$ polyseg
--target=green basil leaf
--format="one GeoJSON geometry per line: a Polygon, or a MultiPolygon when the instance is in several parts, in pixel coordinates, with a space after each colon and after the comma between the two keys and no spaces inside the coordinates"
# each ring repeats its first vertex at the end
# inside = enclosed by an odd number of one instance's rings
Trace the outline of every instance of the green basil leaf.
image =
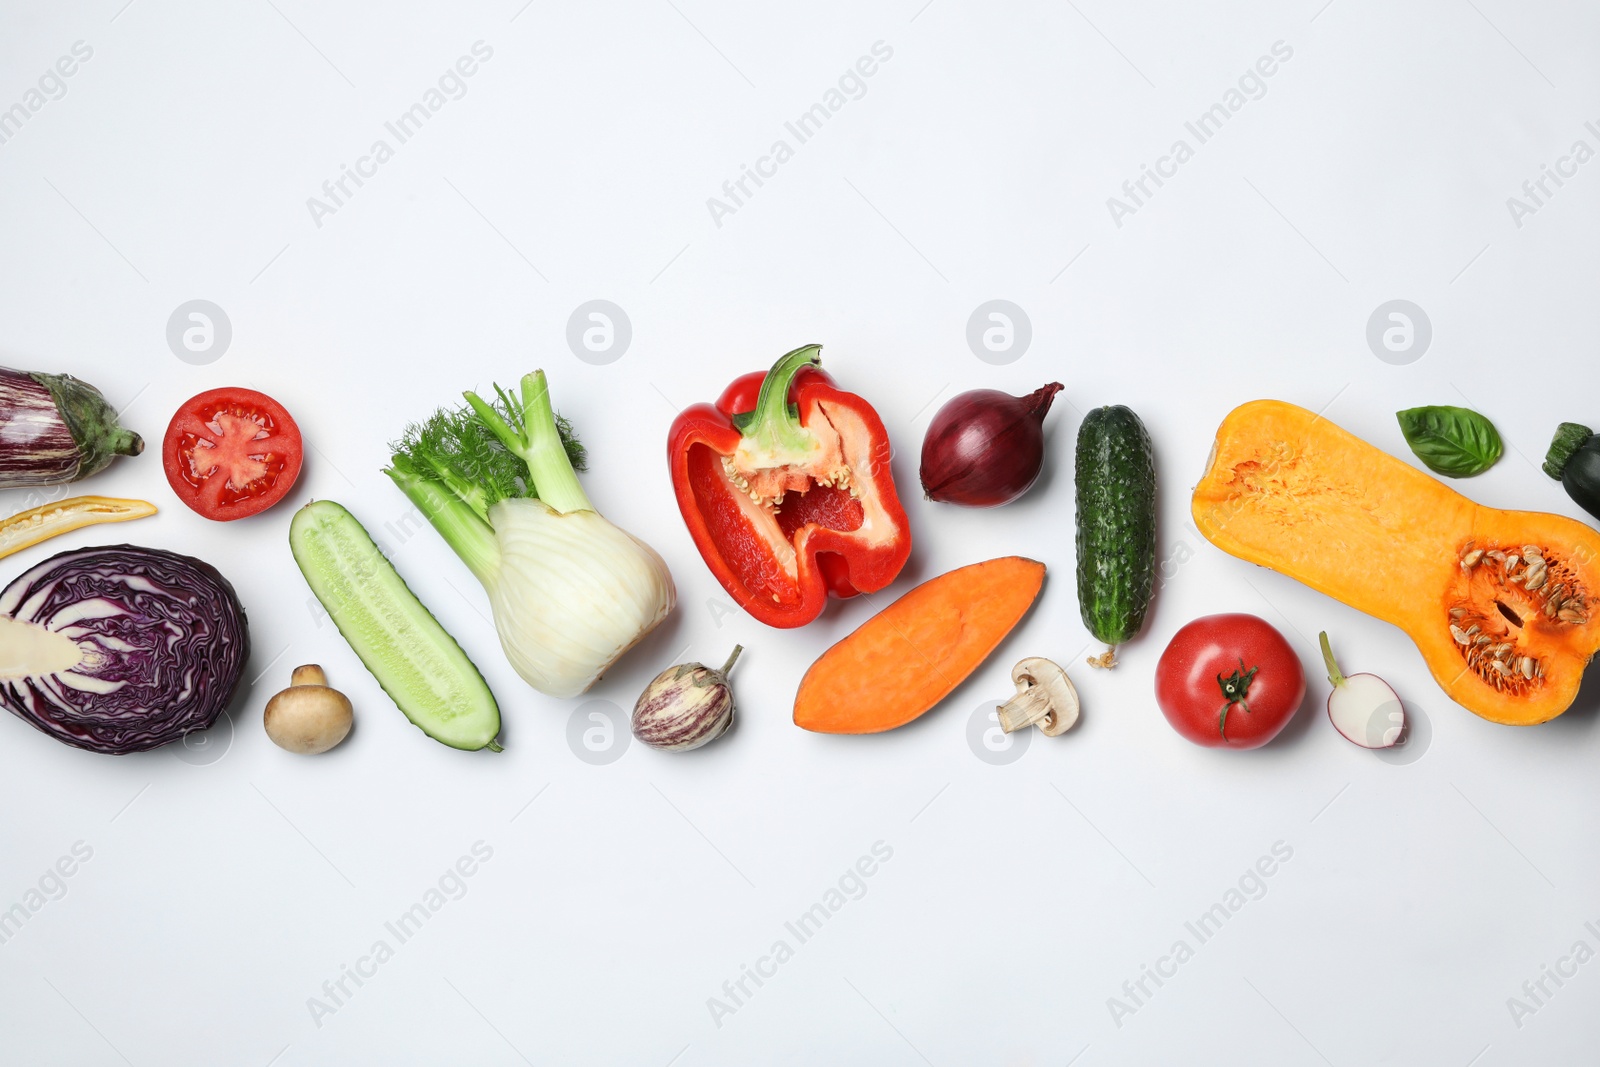
{"type": "Polygon", "coordinates": [[[1451,406],[1425,406],[1397,412],[1398,421],[1407,442],[1417,457],[1432,471],[1450,477],[1466,477],[1479,474],[1490,468],[1503,454],[1503,442],[1493,424],[1484,416],[1469,409],[1451,406]]]}

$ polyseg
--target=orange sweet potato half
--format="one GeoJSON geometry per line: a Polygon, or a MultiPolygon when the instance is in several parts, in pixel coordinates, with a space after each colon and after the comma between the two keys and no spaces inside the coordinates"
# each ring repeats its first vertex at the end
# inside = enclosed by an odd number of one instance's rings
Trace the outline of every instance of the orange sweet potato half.
{"type": "Polygon", "coordinates": [[[1040,562],[1019,557],[1004,557],[959,568],[916,587],[824,653],[805,674],[795,699],[794,722],[802,728],[820,733],[859,734],[882,732],[904,725],[933,708],[981,665],[1029,610],[1042,588],[1046,567],[1040,562]]]}

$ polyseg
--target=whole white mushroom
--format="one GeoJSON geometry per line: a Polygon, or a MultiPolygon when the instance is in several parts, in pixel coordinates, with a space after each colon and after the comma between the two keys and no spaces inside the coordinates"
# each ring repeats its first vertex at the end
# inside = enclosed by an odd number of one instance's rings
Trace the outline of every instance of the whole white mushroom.
{"type": "Polygon", "coordinates": [[[290,687],[279,692],[268,701],[264,713],[264,727],[271,740],[280,747],[299,754],[318,754],[337,746],[349,733],[353,724],[353,709],[350,701],[343,693],[328,686],[326,677],[320,665],[308,664],[296,668],[292,675],[290,687]]]}

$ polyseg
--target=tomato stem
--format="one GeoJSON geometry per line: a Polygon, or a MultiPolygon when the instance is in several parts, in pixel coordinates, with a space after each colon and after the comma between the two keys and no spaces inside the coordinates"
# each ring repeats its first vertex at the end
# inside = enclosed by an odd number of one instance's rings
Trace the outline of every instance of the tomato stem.
{"type": "Polygon", "coordinates": [[[1226,719],[1228,711],[1236,705],[1248,714],[1251,710],[1246,699],[1250,685],[1258,671],[1259,667],[1246,668],[1242,657],[1239,662],[1239,669],[1229,676],[1217,675],[1217,681],[1225,699],[1219,711],[1219,733],[1226,742],[1226,719]]]}

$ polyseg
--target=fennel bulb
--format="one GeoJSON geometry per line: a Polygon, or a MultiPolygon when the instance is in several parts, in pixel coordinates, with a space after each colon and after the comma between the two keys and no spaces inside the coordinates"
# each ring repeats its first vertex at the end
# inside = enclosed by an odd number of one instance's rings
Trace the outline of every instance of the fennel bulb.
{"type": "Polygon", "coordinates": [[[675,588],[665,563],[652,548],[599,515],[583,491],[574,466],[582,467],[583,451],[552,409],[543,370],[524,376],[518,396],[496,386],[498,401],[492,405],[469,391],[467,409],[441,410],[426,422],[409,428],[385,471],[417,506],[472,571],[488,593],[502,649],[514,670],[535,689],[555,697],[575,697],[590,688],[606,669],[664,619],[675,604],[675,588]]]}

